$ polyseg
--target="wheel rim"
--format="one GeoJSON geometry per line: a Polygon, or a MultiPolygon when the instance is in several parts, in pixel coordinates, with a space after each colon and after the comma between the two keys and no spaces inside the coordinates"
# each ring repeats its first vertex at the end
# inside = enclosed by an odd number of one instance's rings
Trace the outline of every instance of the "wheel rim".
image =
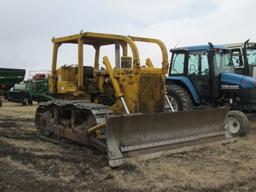
{"type": "MultiPolygon", "coordinates": [[[[174,112],[178,112],[179,110],[178,104],[177,100],[173,97],[172,96],[168,96],[168,97],[173,108],[174,112]]],[[[167,102],[166,101],[166,106],[165,104],[166,109],[170,110],[170,108],[167,102]]]]}
{"type": "Polygon", "coordinates": [[[28,99],[26,98],[24,98],[23,103],[26,104],[28,103],[28,99]]]}
{"type": "Polygon", "coordinates": [[[236,118],[232,116],[233,117],[229,117],[228,120],[227,124],[228,128],[228,130],[229,130],[231,134],[236,134],[240,131],[241,127],[241,125],[240,121],[236,118]]]}

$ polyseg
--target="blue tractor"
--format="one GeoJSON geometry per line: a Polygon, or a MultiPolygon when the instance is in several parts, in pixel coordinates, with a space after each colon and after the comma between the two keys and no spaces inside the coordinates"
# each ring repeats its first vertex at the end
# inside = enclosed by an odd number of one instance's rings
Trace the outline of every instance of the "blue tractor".
{"type": "Polygon", "coordinates": [[[238,74],[235,74],[234,66],[231,57],[231,51],[221,46],[215,46],[210,43],[208,45],[184,47],[180,48],[171,49],[172,56],[170,66],[169,76],[167,77],[168,95],[173,107],[174,111],[184,111],[195,110],[204,107],[230,106],[231,110],[228,114],[228,122],[225,129],[229,129],[230,133],[235,136],[242,136],[246,134],[248,129],[248,120],[246,116],[243,112],[252,112],[256,111],[256,79],[251,77],[238,74]]]}

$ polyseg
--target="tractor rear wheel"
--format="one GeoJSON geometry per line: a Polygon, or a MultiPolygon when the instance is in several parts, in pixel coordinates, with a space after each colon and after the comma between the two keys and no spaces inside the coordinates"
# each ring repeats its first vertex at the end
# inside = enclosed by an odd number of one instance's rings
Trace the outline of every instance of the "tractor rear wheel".
{"type": "Polygon", "coordinates": [[[247,116],[242,112],[237,110],[231,110],[233,111],[229,111],[226,117],[225,122],[225,130],[228,130],[231,135],[236,137],[239,136],[243,136],[247,135],[248,131],[249,123],[247,116]]]}
{"type": "Polygon", "coordinates": [[[192,99],[190,95],[187,91],[186,89],[185,89],[181,86],[173,84],[169,85],[168,85],[167,91],[168,93],[168,97],[173,107],[174,111],[174,112],[181,111],[188,111],[193,110],[194,106],[192,99]]]}

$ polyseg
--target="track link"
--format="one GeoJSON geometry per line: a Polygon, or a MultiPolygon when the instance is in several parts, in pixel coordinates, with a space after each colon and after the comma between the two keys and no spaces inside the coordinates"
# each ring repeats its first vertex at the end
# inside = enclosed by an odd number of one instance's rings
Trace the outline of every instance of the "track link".
{"type": "MultiPolygon", "coordinates": [[[[105,139],[96,139],[96,135],[92,134],[88,134],[87,130],[95,125],[105,123],[106,119],[108,115],[112,114],[109,107],[105,105],[92,103],[90,101],[82,100],[77,100],[73,101],[67,100],[54,100],[52,101],[46,102],[39,105],[37,109],[35,119],[35,123],[38,129],[44,134],[48,136],[54,133],[58,137],[62,137],[71,140],[87,145],[92,145],[97,148],[105,148],[105,139]]],[[[104,134],[105,130],[101,130],[101,134],[104,134]]]]}

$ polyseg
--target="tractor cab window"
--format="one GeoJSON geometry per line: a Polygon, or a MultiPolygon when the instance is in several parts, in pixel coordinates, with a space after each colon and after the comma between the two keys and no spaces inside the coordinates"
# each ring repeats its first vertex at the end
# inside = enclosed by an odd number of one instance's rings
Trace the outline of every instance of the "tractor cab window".
{"type": "Polygon", "coordinates": [[[246,49],[248,64],[251,65],[256,65],[256,48],[248,48],[246,49]]]}
{"type": "Polygon", "coordinates": [[[233,50],[232,51],[232,60],[234,67],[237,67],[235,68],[239,67],[243,67],[242,56],[241,50],[239,49],[235,49],[233,50]]]}
{"type": "Polygon", "coordinates": [[[207,52],[200,52],[196,53],[191,53],[189,54],[188,65],[188,75],[194,75],[199,76],[204,75],[208,75],[209,71],[208,56],[207,52]]]}
{"type": "Polygon", "coordinates": [[[203,75],[208,75],[209,73],[209,67],[208,58],[208,54],[207,53],[203,53],[205,54],[201,55],[201,67],[200,74],[203,75]]]}
{"type": "Polygon", "coordinates": [[[234,68],[232,60],[230,51],[226,50],[218,50],[214,55],[215,74],[216,75],[218,75],[223,72],[232,72],[232,73],[234,72],[234,68]]]}
{"type": "Polygon", "coordinates": [[[200,55],[195,55],[191,54],[189,55],[188,66],[188,74],[191,75],[198,75],[199,69],[199,65],[200,55]]]}
{"type": "Polygon", "coordinates": [[[184,70],[185,58],[185,53],[173,53],[173,55],[171,65],[171,69],[170,74],[183,74],[184,70]]]}

